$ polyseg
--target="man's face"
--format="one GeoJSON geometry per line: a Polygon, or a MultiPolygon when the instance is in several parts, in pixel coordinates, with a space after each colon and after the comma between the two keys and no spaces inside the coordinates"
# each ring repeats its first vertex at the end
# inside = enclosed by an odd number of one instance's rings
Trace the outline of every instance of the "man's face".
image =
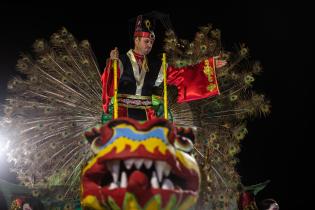
{"type": "Polygon", "coordinates": [[[141,54],[144,55],[148,55],[150,52],[152,48],[154,41],[154,39],[143,37],[139,37],[135,38],[135,48],[136,52],[141,54]]]}

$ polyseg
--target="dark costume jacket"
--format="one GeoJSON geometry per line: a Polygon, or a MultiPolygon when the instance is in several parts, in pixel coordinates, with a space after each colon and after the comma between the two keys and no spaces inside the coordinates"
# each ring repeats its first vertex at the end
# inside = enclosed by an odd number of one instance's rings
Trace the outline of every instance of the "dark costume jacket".
{"type": "MultiPolygon", "coordinates": [[[[161,62],[152,60],[153,59],[148,60],[148,69],[140,69],[133,52],[130,50],[125,54],[120,56],[120,59],[118,67],[118,76],[119,80],[118,87],[118,106],[119,104],[118,113],[119,117],[130,117],[139,120],[146,120],[154,118],[155,114],[152,108],[152,100],[151,98],[153,89],[161,84],[163,80],[163,72],[161,68],[161,62]]],[[[113,86],[113,71],[109,69],[112,67],[111,60],[107,65],[102,76],[103,90],[103,107],[105,112],[108,112],[108,108],[110,100],[114,93],[113,86]]]]}

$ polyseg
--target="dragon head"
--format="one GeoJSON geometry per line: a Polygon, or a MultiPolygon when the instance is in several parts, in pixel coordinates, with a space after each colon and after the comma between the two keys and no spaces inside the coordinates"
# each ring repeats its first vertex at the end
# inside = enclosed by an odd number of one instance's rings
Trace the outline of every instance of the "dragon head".
{"type": "Polygon", "coordinates": [[[81,183],[81,203],[83,207],[90,209],[125,209],[145,210],[164,209],[189,209],[196,201],[198,196],[200,181],[200,174],[197,162],[190,153],[193,147],[194,136],[191,129],[177,128],[167,120],[161,119],[156,119],[141,123],[131,119],[122,118],[111,121],[105,125],[99,128],[94,128],[84,134],[91,144],[91,148],[95,155],[89,162],[82,172],[81,183]]]}

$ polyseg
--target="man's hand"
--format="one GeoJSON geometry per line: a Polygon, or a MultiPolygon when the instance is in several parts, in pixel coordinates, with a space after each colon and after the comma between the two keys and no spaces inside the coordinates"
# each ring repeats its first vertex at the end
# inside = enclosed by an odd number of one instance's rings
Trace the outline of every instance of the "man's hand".
{"type": "Polygon", "coordinates": [[[220,60],[222,59],[218,60],[214,60],[216,61],[216,68],[221,68],[227,64],[227,61],[225,60],[220,60]]]}
{"type": "Polygon", "coordinates": [[[112,51],[111,49],[110,55],[110,59],[113,60],[118,60],[119,58],[119,52],[117,47],[115,47],[112,51]]]}
{"type": "Polygon", "coordinates": [[[221,68],[227,64],[227,61],[223,59],[222,58],[221,52],[218,56],[214,56],[216,67],[217,68],[221,68]]]}

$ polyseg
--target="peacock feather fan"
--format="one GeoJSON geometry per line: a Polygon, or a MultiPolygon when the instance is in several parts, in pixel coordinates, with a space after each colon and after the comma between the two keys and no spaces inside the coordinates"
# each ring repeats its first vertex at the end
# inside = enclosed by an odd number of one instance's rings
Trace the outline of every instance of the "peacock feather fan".
{"type": "Polygon", "coordinates": [[[70,197],[78,196],[79,184],[81,169],[92,154],[83,134],[85,130],[101,122],[102,109],[100,72],[94,54],[88,41],[77,42],[71,33],[64,28],[52,35],[50,41],[38,40],[33,44],[35,57],[23,53],[17,63],[18,70],[22,73],[21,77],[14,78],[8,84],[9,96],[6,102],[5,113],[11,127],[16,133],[10,138],[15,141],[10,142],[9,160],[13,162],[12,170],[17,173],[18,179],[25,185],[34,189],[58,186],[65,186],[66,191],[63,195],[70,197]]]}
{"type": "Polygon", "coordinates": [[[164,49],[167,53],[168,64],[178,67],[196,64],[207,58],[220,55],[220,58],[228,61],[228,65],[216,70],[217,78],[219,85],[220,95],[214,97],[187,103],[184,108],[178,106],[184,106],[176,104],[176,97],[170,97],[169,99],[177,118],[173,118],[175,122],[181,124],[182,120],[190,126],[196,129],[197,136],[195,147],[195,155],[200,165],[202,177],[201,192],[199,201],[196,208],[199,209],[232,209],[236,207],[241,187],[240,177],[235,167],[238,162],[237,155],[240,151],[240,142],[247,135],[246,123],[248,119],[263,115],[267,115],[270,111],[270,102],[266,100],[264,95],[256,93],[253,89],[253,84],[255,77],[261,73],[262,68],[259,61],[253,61],[249,59],[249,50],[243,43],[233,52],[229,52],[224,50],[221,44],[221,32],[217,29],[213,28],[211,24],[200,27],[194,38],[191,42],[177,38],[175,31],[169,31],[166,33],[164,49]],[[187,122],[187,118],[182,116],[191,116],[187,122]]]}

